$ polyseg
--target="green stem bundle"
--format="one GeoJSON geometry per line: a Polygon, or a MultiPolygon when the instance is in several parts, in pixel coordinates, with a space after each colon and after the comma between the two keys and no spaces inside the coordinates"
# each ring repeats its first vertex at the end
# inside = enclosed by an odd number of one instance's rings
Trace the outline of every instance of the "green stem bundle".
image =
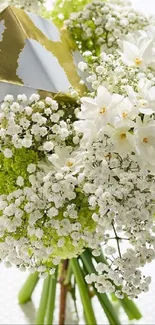
{"type": "MultiPolygon", "coordinates": [[[[92,297],[96,296],[107,318],[110,325],[120,325],[121,323],[118,316],[118,312],[115,308],[115,303],[106,294],[98,293],[94,285],[91,286],[86,283],[85,278],[85,274],[96,273],[94,262],[105,262],[103,254],[98,257],[93,257],[89,249],[87,249],[77,258],[73,258],[70,260],[65,260],[57,267],[54,275],[49,275],[44,281],[39,307],[36,318],[36,325],[52,325],[54,317],[56,299],[57,283],[60,287],[59,325],[64,325],[65,321],[66,304],[67,292],[70,291],[73,301],[76,302],[76,292],[75,287],[79,291],[84,312],[85,322],[86,325],[97,325],[97,323],[94,308],[92,302],[92,297]]],[[[30,275],[19,293],[19,303],[25,303],[32,298],[31,297],[39,278],[37,273],[35,273],[30,275]]],[[[137,319],[137,320],[141,318],[141,314],[134,302],[125,297],[126,298],[120,300],[116,298],[116,301],[119,302],[130,320],[137,319]]]]}

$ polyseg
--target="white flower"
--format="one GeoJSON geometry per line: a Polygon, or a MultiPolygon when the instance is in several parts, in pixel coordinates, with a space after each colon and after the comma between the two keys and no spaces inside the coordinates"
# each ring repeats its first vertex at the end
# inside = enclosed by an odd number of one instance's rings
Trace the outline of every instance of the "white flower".
{"type": "MultiPolygon", "coordinates": [[[[97,96],[93,99],[89,97],[84,97],[80,100],[82,101],[81,110],[78,114],[78,118],[81,119],[86,120],[86,124],[87,122],[93,122],[93,123],[98,131],[103,128],[103,126],[110,122],[112,118],[113,110],[116,109],[117,105],[123,100],[123,96],[122,96],[118,94],[111,94],[105,87],[101,86],[100,86],[97,91],[97,96]]],[[[92,127],[91,123],[90,123],[90,127],[91,127],[90,131],[92,132],[92,127]]]]}
{"type": "Polygon", "coordinates": [[[36,165],[34,164],[29,164],[27,168],[28,173],[34,173],[36,170],[36,165]]]}
{"type": "Polygon", "coordinates": [[[22,140],[22,146],[27,148],[31,147],[32,143],[32,136],[30,135],[26,135],[22,140]]]}
{"type": "Polygon", "coordinates": [[[132,66],[144,68],[151,64],[154,60],[154,50],[153,52],[154,45],[153,41],[147,38],[146,38],[142,40],[144,41],[139,42],[139,46],[135,45],[135,44],[125,40],[121,43],[122,47],[122,53],[120,50],[119,53],[120,53],[125,64],[132,66]]]}
{"type": "Polygon", "coordinates": [[[62,147],[56,146],[55,149],[55,153],[48,157],[49,161],[54,165],[56,169],[60,171],[61,169],[61,168],[67,171],[77,172],[80,168],[82,165],[80,152],[74,151],[73,152],[71,147],[62,147]]]}
{"type": "Polygon", "coordinates": [[[88,66],[86,62],[80,61],[82,62],[79,62],[78,66],[81,71],[84,72],[86,69],[87,71],[88,66]]]}
{"type": "Polygon", "coordinates": [[[61,20],[64,20],[64,16],[63,13],[59,13],[61,14],[58,14],[58,18],[61,20]]]}
{"type": "Polygon", "coordinates": [[[49,105],[51,106],[52,110],[57,111],[59,107],[57,101],[53,100],[49,100],[49,99],[50,98],[46,99],[49,105]]]}
{"type": "Polygon", "coordinates": [[[111,135],[110,135],[115,145],[115,151],[121,155],[122,157],[126,156],[126,155],[131,153],[133,149],[133,137],[131,133],[130,135],[130,127],[124,125],[124,127],[122,122],[122,126],[113,128],[111,128],[111,135]]]}
{"type": "Polygon", "coordinates": [[[27,115],[30,116],[32,113],[32,108],[30,106],[26,106],[25,109],[27,115]]]}
{"type": "Polygon", "coordinates": [[[19,122],[20,126],[24,127],[22,128],[26,130],[30,125],[30,121],[27,119],[28,118],[22,117],[19,122]]]}
{"type": "Polygon", "coordinates": [[[6,148],[3,152],[4,156],[7,158],[11,158],[13,155],[13,153],[11,149],[6,148]]]}
{"type": "Polygon", "coordinates": [[[112,114],[113,112],[112,120],[113,124],[118,126],[121,125],[125,127],[125,126],[129,126],[131,127],[134,125],[132,121],[136,118],[138,114],[138,110],[135,106],[133,102],[127,97],[126,97],[114,108],[112,114]]]}
{"type": "Polygon", "coordinates": [[[147,80],[148,81],[146,81],[142,79],[139,83],[138,86],[138,97],[140,97],[137,104],[138,104],[139,110],[142,113],[148,115],[152,115],[150,114],[155,113],[155,86],[151,86],[151,82],[147,80]]]}
{"type": "Polygon", "coordinates": [[[46,123],[47,119],[41,115],[41,114],[37,112],[38,113],[34,113],[32,116],[32,121],[38,123],[40,125],[42,125],[46,123]]]}
{"type": "Polygon", "coordinates": [[[137,125],[134,130],[134,136],[135,144],[135,148],[141,162],[152,165],[154,168],[155,164],[155,121],[151,121],[146,125],[137,125]]]}
{"type": "Polygon", "coordinates": [[[21,94],[17,96],[17,100],[23,103],[25,103],[27,100],[27,96],[24,94],[21,95],[21,94]]]}
{"type": "Polygon", "coordinates": [[[24,181],[23,177],[19,176],[17,179],[16,184],[21,187],[24,185],[24,181]]]}
{"type": "Polygon", "coordinates": [[[20,112],[21,111],[21,107],[18,102],[13,102],[11,106],[10,107],[11,110],[16,113],[16,112],[20,112]]]}
{"type": "Polygon", "coordinates": [[[51,268],[53,269],[50,269],[49,274],[52,275],[55,273],[55,268],[51,268]]]}
{"type": "Polygon", "coordinates": [[[13,95],[6,95],[4,99],[4,102],[9,102],[10,103],[14,101],[14,99],[13,95]]]}
{"type": "Polygon", "coordinates": [[[39,94],[35,94],[35,93],[31,95],[29,99],[29,101],[30,103],[35,102],[37,102],[40,98],[39,94]]]}
{"type": "Polygon", "coordinates": [[[45,142],[43,145],[43,149],[46,151],[51,151],[52,150],[54,146],[53,142],[49,141],[45,142]]]}

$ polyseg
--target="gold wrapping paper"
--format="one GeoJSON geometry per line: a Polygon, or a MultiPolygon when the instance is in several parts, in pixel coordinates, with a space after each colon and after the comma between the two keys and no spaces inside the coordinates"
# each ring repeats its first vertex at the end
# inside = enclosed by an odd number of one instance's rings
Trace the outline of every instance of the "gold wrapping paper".
{"type": "Polygon", "coordinates": [[[70,38],[66,30],[59,31],[57,27],[52,22],[47,20],[32,13],[27,12],[9,5],[0,15],[0,100],[1,102],[7,93],[15,95],[19,93],[25,93],[28,95],[38,91],[41,95],[51,94],[60,94],[60,96],[70,96],[70,89],[75,88],[81,96],[85,90],[85,87],[79,84],[80,80],[80,73],[78,69],[78,64],[82,59],[81,54],[77,51],[74,43],[70,38]]]}

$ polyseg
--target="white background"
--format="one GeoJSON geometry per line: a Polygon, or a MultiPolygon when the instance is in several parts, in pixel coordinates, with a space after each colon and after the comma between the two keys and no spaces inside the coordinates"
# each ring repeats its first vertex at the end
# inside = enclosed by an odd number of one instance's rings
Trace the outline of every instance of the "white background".
{"type": "MultiPolygon", "coordinates": [[[[39,302],[39,298],[41,290],[41,285],[39,285],[33,296],[33,301],[29,303],[21,308],[18,304],[17,297],[18,291],[27,276],[15,269],[6,269],[0,264],[0,325],[11,324],[22,324],[26,325],[30,324],[34,324],[35,320],[35,312],[39,302]]],[[[145,273],[152,276],[152,283],[149,292],[141,295],[137,301],[142,313],[143,313],[143,317],[141,321],[137,323],[135,321],[130,323],[134,324],[147,325],[155,324],[155,261],[153,263],[147,266],[145,273]]],[[[139,9],[147,13],[155,13],[155,0],[132,0],[134,7],[139,9]]],[[[96,307],[99,321],[98,324],[108,324],[102,313],[100,312],[99,307],[96,307]]],[[[126,318],[122,315],[123,322],[122,320],[123,325],[128,323],[126,318]]],[[[47,0],[48,7],[51,7],[52,3],[52,0],[47,0]]],[[[81,317],[80,324],[84,323],[83,322],[81,317]]],[[[73,324],[72,321],[70,324],[73,324]]],[[[69,324],[68,320],[67,324],[69,324]]]]}

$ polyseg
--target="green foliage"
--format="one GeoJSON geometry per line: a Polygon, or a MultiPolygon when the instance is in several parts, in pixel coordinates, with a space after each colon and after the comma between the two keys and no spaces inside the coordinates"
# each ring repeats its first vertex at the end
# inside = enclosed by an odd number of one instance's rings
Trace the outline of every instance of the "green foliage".
{"type": "Polygon", "coordinates": [[[68,20],[70,16],[73,12],[77,12],[83,9],[83,7],[87,4],[91,2],[91,0],[56,0],[54,6],[53,10],[49,12],[45,12],[44,10],[43,14],[45,18],[52,18],[52,20],[58,25],[56,26],[62,27],[65,20],[68,20]],[[63,15],[63,18],[61,18],[61,15],[63,15]]]}

